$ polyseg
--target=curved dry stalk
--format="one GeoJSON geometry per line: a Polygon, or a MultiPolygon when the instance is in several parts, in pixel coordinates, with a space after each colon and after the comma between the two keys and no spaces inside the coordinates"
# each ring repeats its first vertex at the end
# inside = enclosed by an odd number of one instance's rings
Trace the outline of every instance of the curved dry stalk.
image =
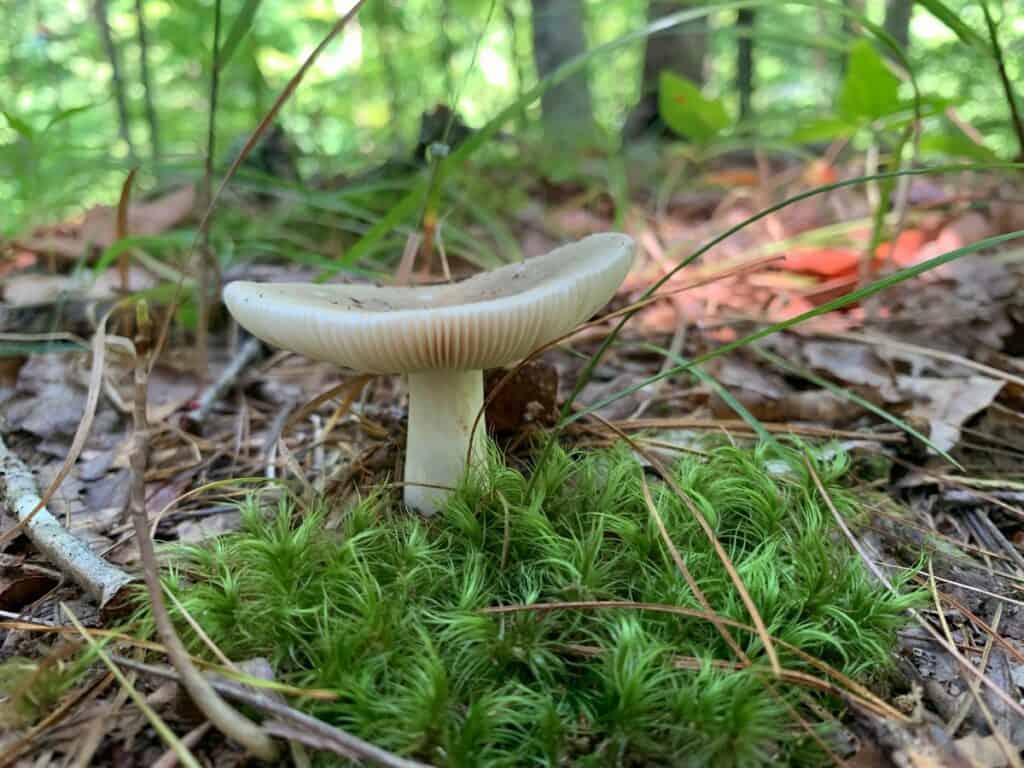
{"type": "Polygon", "coordinates": [[[86,402],[82,419],[77,428],[67,455],[62,465],[32,510],[13,527],[0,535],[0,548],[24,529],[45,506],[70,472],[85,446],[95,415],[102,387],[105,362],[107,334],[106,327],[110,318],[125,302],[118,302],[102,318],[92,339],[92,353],[93,363],[89,378],[86,402]]]}
{"type": "Polygon", "coordinates": [[[151,323],[145,303],[138,304],[135,370],[134,433],[131,459],[132,479],[129,505],[155,625],[169,659],[181,677],[181,681],[195,704],[212,723],[227,736],[241,744],[251,753],[265,760],[273,760],[277,753],[274,741],[255,724],[243,716],[221,698],[194,664],[175,630],[164,601],[155,552],[149,533],[145,508],[145,477],[148,449],[148,423],[146,409],[148,381],[148,362],[151,340],[151,323]]]}
{"type": "Polygon", "coordinates": [[[704,611],[708,613],[716,629],[740,660],[747,666],[751,665],[751,660],[738,643],[712,608],[706,596],[697,583],[668,533],[663,520],[655,505],[645,476],[641,475],[642,490],[645,503],[673,560],[700,604],[704,611]]]}
{"type": "MultiPolygon", "coordinates": [[[[201,243],[210,225],[212,214],[224,190],[237,171],[270,126],[283,106],[294,92],[308,71],[323,51],[357,14],[366,0],[357,0],[350,10],[336,21],[320,43],[310,53],[279,95],[270,109],[251,134],[231,164],[210,200],[198,226],[198,234],[194,244],[201,243]]],[[[175,289],[175,293],[169,309],[161,326],[155,347],[154,363],[165,343],[170,329],[171,320],[180,301],[183,284],[180,280],[175,289]]]]}
{"type": "MultiPolygon", "coordinates": [[[[276,718],[269,726],[286,738],[293,739],[314,748],[330,751],[354,759],[362,760],[389,768],[429,768],[428,764],[395,755],[377,746],[293,708],[283,702],[226,680],[214,680],[211,684],[218,692],[276,718]]],[[[164,679],[178,680],[181,675],[173,670],[142,663],[114,655],[114,660],[123,667],[164,679]]]]}
{"type": "Polygon", "coordinates": [[[66,604],[61,603],[62,608],[75,628],[82,636],[126,692],[163,740],[170,746],[181,763],[189,768],[201,768],[199,762],[174,734],[168,726],[150,706],[145,699],[110,658],[106,652],[89,636],[84,627],[66,604]]]}

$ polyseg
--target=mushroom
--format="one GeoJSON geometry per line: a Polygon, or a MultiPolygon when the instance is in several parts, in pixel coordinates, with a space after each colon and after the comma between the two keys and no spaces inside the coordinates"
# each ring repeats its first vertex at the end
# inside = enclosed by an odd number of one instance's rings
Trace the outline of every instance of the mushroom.
{"type": "Polygon", "coordinates": [[[475,464],[484,448],[484,418],[476,419],[483,406],[483,369],[503,366],[526,357],[535,349],[569,331],[604,305],[613,295],[632,265],[633,241],[626,235],[610,233],[593,235],[540,256],[476,275],[458,283],[412,286],[233,282],[226,286],[223,299],[234,318],[252,334],[273,345],[319,360],[374,374],[404,373],[408,378],[409,403],[404,498],[407,505],[427,515],[440,510],[465,473],[471,442],[475,464]]]}

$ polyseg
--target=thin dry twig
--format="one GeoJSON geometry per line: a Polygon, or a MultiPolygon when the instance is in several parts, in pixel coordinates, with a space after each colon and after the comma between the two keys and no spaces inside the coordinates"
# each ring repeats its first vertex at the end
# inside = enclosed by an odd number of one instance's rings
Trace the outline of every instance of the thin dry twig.
{"type": "MultiPolygon", "coordinates": [[[[337,20],[317,47],[313,49],[287,84],[270,109],[251,134],[228,169],[210,200],[199,224],[197,242],[201,241],[210,224],[212,215],[217,203],[230,181],[268,129],[285,103],[292,95],[308,71],[323,51],[357,14],[366,0],[357,0],[349,11],[337,20]]],[[[171,319],[180,300],[182,285],[180,281],[176,287],[175,294],[160,330],[154,350],[153,361],[157,359],[166,342],[170,327],[171,319]]]]}
{"type": "MultiPolygon", "coordinates": [[[[215,680],[209,684],[220,694],[253,708],[289,726],[282,736],[302,743],[313,748],[329,750],[346,757],[355,756],[359,759],[389,768],[430,768],[427,764],[395,755],[353,735],[297,710],[284,703],[227,680],[215,680]]],[[[145,664],[114,655],[113,658],[120,665],[144,674],[171,680],[180,680],[181,676],[172,669],[145,664]]],[[[285,730],[272,722],[268,724],[268,730],[285,730]]]]}
{"type": "Polygon", "coordinates": [[[205,389],[200,396],[195,410],[186,417],[185,423],[192,432],[201,433],[205,422],[216,405],[236,382],[244,371],[251,365],[259,361],[263,353],[262,343],[254,337],[250,337],[242,345],[229,363],[224,369],[216,381],[205,389]]]}
{"type": "Polygon", "coordinates": [[[134,441],[131,459],[132,479],[129,505],[155,625],[171,662],[180,675],[181,681],[195,704],[213,724],[227,736],[237,741],[253,754],[263,759],[273,760],[277,753],[276,745],[259,727],[240,714],[220,697],[194,665],[174,628],[165,604],[154,548],[149,533],[145,507],[145,477],[148,449],[148,423],[146,411],[151,324],[145,304],[138,304],[135,371],[134,441]]]}
{"type": "MultiPolygon", "coordinates": [[[[967,702],[972,698],[978,707],[990,730],[992,735],[1011,768],[1021,768],[1020,758],[1004,736],[996,726],[991,711],[979,693],[980,683],[976,678],[968,688],[967,702]]],[[[942,609],[940,595],[937,588],[931,559],[928,560],[929,586],[937,613],[938,619],[946,639],[950,645],[955,646],[956,642],[946,619],[945,613],[942,609]]],[[[978,669],[979,675],[985,675],[985,666],[981,665],[978,669]]],[[[991,649],[991,637],[987,647],[991,649]]]]}
{"type": "MultiPolygon", "coordinates": [[[[961,667],[972,677],[978,679],[1020,716],[1024,718],[1024,708],[990,678],[981,672],[951,644],[915,609],[911,608],[907,611],[925,630],[940,647],[952,656],[961,667]]],[[[897,590],[881,571],[854,535],[831,499],[809,459],[805,455],[805,464],[818,491],[833,515],[841,531],[872,574],[886,589],[895,594],[897,590]]]]}
{"type": "Polygon", "coordinates": [[[771,637],[756,605],[730,558],[701,510],[688,494],[680,487],[671,473],[657,457],[632,440],[623,432],[617,429],[607,421],[594,414],[595,419],[614,431],[647,461],[658,473],[666,484],[683,502],[700,526],[736,589],[752,621],[757,633],[763,644],[773,672],[778,676],[781,671],[781,666],[771,637]]]}

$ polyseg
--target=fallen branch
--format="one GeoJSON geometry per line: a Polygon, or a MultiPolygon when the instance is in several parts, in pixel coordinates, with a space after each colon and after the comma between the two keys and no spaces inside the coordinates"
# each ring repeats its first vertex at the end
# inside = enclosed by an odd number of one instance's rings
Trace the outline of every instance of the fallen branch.
{"type": "Polygon", "coordinates": [[[181,682],[196,706],[222,733],[241,744],[254,755],[268,761],[273,761],[277,753],[276,745],[268,735],[224,701],[195,666],[175,630],[163,598],[163,590],[145,508],[145,476],[148,452],[148,428],[146,407],[148,383],[148,362],[151,351],[151,323],[145,303],[141,301],[137,306],[135,353],[135,373],[134,428],[131,462],[132,477],[129,506],[155,626],[171,663],[180,675],[181,682]]]}
{"type": "Polygon", "coordinates": [[[203,392],[194,411],[185,417],[185,425],[191,432],[199,434],[202,430],[203,424],[216,404],[222,399],[225,394],[235,383],[244,370],[262,356],[263,350],[261,342],[255,338],[249,338],[241,347],[237,353],[215,382],[203,392]]]}
{"type": "MultiPolygon", "coordinates": [[[[350,759],[356,758],[389,768],[429,768],[428,764],[398,756],[311,716],[294,709],[288,705],[236,683],[221,679],[213,679],[210,684],[220,694],[275,718],[265,725],[268,731],[317,749],[333,752],[350,759]]],[[[181,680],[174,670],[163,667],[145,664],[126,657],[112,656],[117,664],[140,673],[170,680],[181,680]]]]}
{"type": "Polygon", "coordinates": [[[0,501],[16,518],[23,531],[47,560],[72,579],[97,601],[102,609],[125,597],[125,587],[134,580],[130,575],[99,557],[82,541],[73,535],[58,522],[41,502],[31,469],[5,445],[0,437],[0,501]]]}

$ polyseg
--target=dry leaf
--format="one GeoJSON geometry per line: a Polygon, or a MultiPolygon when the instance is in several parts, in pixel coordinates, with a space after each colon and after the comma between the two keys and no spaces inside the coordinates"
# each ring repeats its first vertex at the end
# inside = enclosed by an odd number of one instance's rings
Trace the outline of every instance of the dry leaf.
{"type": "Polygon", "coordinates": [[[989,406],[1003,387],[1004,382],[981,376],[953,379],[900,376],[897,381],[901,391],[913,395],[915,402],[910,411],[910,415],[926,420],[930,428],[929,438],[940,449],[947,451],[955,447],[960,438],[960,429],[966,421],[989,406]]]}

